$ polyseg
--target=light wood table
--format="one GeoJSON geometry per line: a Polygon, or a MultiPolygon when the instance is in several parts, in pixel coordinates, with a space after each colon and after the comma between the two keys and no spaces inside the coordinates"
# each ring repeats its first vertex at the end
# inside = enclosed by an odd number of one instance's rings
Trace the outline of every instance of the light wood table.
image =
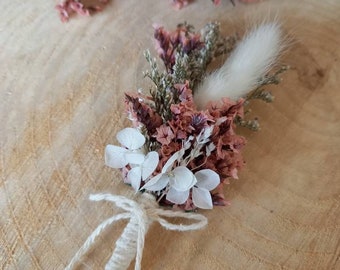
{"type": "MultiPolygon", "coordinates": [[[[209,218],[209,226],[204,230],[184,233],[167,231],[158,224],[152,226],[147,237],[142,266],[146,269],[340,269],[340,8],[339,0],[268,1],[250,5],[237,4],[235,8],[226,0],[216,9],[208,0],[199,0],[179,11],[172,10],[169,0],[112,0],[105,10],[91,18],[75,17],[66,24],[61,23],[54,8],[55,2],[43,0],[31,1],[5,0],[1,2],[0,39],[0,269],[63,269],[86,239],[101,221],[117,212],[110,204],[89,202],[88,197],[90,193],[105,192],[124,195],[128,189],[122,182],[118,172],[104,166],[103,151],[106,144],[115,143],[115,133],[129,124],[123,114],[123,92],[141,87],[146,89],[150,84],[141,73],[148,68],[142,52],[149,47],[154,54],[152,23],[159,23],[172,30],[179,22],[188,21],[198,29],[210,21],[219,21],[224,34],[241,32],[254,21],[278,14],[284,28],[292,38],[290,48],[281,60],[291,66],[291,70],[283,75],[284,81],[272,89],[277,99],[271,104],[253,103],[253,115],[259,117],[262,129],[256,133],[241,131],[249,140],[244,152],[247,166],[225,191],[226,197],[233,202],[230,207],[217,207],[211,211],[199,211],[209,218]]],[[[115,241],[123,229],[124,223],[120,222],[106,231],[90,253],[84,259],[78,269],[102,269],[110,254],[115,241]]]]}

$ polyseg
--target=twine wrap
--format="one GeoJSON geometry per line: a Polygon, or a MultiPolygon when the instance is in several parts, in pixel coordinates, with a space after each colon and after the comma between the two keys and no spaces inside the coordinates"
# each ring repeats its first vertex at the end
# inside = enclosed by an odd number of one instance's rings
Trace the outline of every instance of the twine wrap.
{"type": "Polygon", "coordinates": [[[108,194],[100,194],[90,195],[90,200],[95,201],[109,201],[114,203],[127,212],[118,214],[106,220],[99,225],[88,238],[73,258],[65,270],[69,270],[73,269],[81,258],[91,247],[97,238],[103,230],[118,220],[126,219],[130,219],[121,236],[116,242],[116,245],[111,257],[105,266],[105,270],[126,270],[135,256],[135,270],[140,270],[143,250],[144,246],[145,236],[151,223],[155,221],[159,222],[163,227],[170,230],[185,231],[197,230],[203,228],[207,223],[207,218],[203,215],[192,213],[187,213],[169,210],[164,210],[159,208],[154,196],[147,193],[139,193],[134,195],[134,200],[123,196],[108,194]],[[161,217],[179,217],[197,221],[189,225],[173,224],[161,217]]]}

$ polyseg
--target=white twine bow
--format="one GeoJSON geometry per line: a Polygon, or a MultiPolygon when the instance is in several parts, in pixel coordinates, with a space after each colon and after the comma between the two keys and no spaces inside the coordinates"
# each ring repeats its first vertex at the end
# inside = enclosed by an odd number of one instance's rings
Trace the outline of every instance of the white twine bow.
{"type": "Polygon", "coordinates": [[[203,215],[192,213],[186,213],[177,211],[165,210],[159,208],[157,203],[153,195],[146,193],[137,195],[138,202],[123,196],[108,194],[100,194],[90,195],[90,200],[95,201],[109,201],[114,203],[127,212],[118,214],[106,220],[99,225],[88,238],[73,258],[65,270],[71,270],[85,253],[89,250],[103,230],[117,221],[124,219],[130,219],[130,220],[119,239],[117,240],[115,249],[105,267],[105,270],[122,270],[127,268],[135,256],[135,270],[140,270],[145,237],[150,224],[155,221],[159,222],[163,227],[170,230],[185,231],[197,230],[203,228],[207,223],[207,218],[203,215]],[[176,217],[185,218],[191,220],[196,220],[197,222],[189,225],[177,224],[172,224],[160,216],[167,217],[176,217]]]}

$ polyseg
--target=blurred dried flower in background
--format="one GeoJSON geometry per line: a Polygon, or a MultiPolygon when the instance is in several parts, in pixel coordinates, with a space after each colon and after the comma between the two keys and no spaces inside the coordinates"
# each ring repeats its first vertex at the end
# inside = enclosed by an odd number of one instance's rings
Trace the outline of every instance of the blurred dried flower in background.
{"type": "Polygon", "coordinates": [[[108,0],[98,0],[96,4],[89,5],[85,6],[82,2],[81,0],[63,0],[58,4],[57,4],[55,8],[59,11],[59,15],[62,22],[67,22],[73,14],[77,14],[83,16],[89,16],[95,12],[101,11],[105,5],[110,1],[108,0]]]}

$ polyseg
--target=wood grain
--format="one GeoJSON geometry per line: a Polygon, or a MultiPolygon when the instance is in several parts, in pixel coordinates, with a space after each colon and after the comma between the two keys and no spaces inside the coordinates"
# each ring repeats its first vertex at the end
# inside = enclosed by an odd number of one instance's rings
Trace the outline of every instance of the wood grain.
{"type": "MultiPolygon", "coordinates": [[[[120,181],[119,174],[103,165],[103,150],[106,144],[115,142],[115,133],[128,124],[123,114],[122,98],[124,91],[148,86],[150,82],[143,80],[142,71],[148,67],[143,57],[144,49],[153,47],[152,24],[158,23],[170,28],[185,20],[195,25],[198,29],[211,20],[220,21],[224,33],[241,32],[255,20],[277,14],[291,39],[290,48],[281,60],[291,65],[291,70],[285,74],[283,83],[272,89],[277,99],[271,104],[254,103],[252,113],[260,118],[262,129],[256,133],[241,131],[249,139],[244,153],[247,164],[239,179],[226,188],[225,194],[232,202],[231,206],[201,212],[209,218],[209,225],[205,230],[185,233],[167,231],[155,223],[147,237],[143,260],[143,269],[340,269],[340,94],[339,90],[340,58],[340,5],[338,0],[266,1],[251,5],[238,4],[235,8],[225,0],[218,9],[206,0],[199,0],[178,12],[170,8],[170,0],[152,1],[112,0],[104,11],[90,18],[78,17],[65,24],[61,23],[54,9],[54,2],[38,0],[33,3],[5,0],[2,4],[2,18],[0,22],[0,124],[0,269],[63,269],[88,236],[100,222],[117,211],[106,203],[91,203],[87,200],[89,193],[102,192],[124,194],[128,189],[120,181]]],[[[124,226],[123,222],[105,232],[92,251],[80,265],[80,269],[101,269],[110,255],[114,242],[124,226]]]]}

